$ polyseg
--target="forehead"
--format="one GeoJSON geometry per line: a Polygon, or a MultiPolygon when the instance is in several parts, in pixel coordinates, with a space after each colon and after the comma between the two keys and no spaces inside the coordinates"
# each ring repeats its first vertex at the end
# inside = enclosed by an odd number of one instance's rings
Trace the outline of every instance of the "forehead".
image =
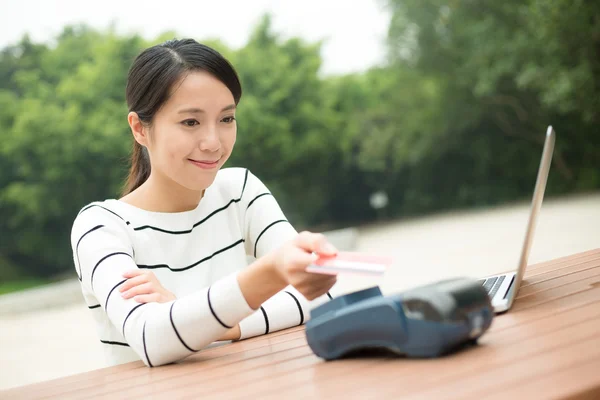
{"type": "Polygon", "coordinates": [[[195,71],[186,74],[184,78],[175,84],[173,91],[165,105],[165,109],[173,111],[177,111],[178,109],[194,107],[202,109],[208,112],[215,110],[219,112],[225,107],[234,103],[234,99],[231,92],[224,83],[209,73],[202,71],[195,71]]]}

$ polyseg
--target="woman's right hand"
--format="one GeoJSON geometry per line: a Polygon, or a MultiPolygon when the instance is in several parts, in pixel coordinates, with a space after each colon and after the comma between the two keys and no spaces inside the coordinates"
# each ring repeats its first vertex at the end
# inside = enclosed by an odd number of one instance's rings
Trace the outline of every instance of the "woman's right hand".
{"type": "Polygon", "coordinates": [[[331,275],[318,274],[306,272],[306,268],[321,256],[332,256],[337,254],[337,249],[330,243],[327,240],[323,234],[307,232],[306,231],[299,234],[293,239],[289,241],[267,256],[275,271],[282,279],[295,288],[308,300],[312,300],[327,293],[336,282],[336,275],[331,275]]]}

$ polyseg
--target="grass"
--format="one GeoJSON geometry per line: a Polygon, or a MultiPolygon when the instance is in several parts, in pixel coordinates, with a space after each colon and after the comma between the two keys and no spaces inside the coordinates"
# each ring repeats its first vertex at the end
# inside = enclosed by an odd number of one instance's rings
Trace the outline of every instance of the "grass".
{"type": "Polygon", "coordinates": [[[0,295],[15,292],[34,287],[42,285],[47,283],[48,281],[41,279],[30,278],[32,279],[24,279],[15,281],[7,282],[0,282],[0,295]]]}

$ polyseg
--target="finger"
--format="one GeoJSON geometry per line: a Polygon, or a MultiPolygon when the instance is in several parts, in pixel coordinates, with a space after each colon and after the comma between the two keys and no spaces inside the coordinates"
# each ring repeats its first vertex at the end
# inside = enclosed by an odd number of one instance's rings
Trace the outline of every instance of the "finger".
{"type": "Polygon", "coordinates": [[[133,297],[137,295],[145,294],[149,294],[154,292],[153,287],[151,283],[143,283],[145,284],[138,285],[134,287],[123,293],[122,294],[123,298],[127,299],[133,297]]]}
{"type": "MultiPolygon", "coordinates": [[[[326,291],[337,282],[337,275],[326,275],[318,274],[318,279],[315,279],[310,282],[310,287],[316,291],[326,291]]],[[[315,273],[311,275],[316,275],[315,273]]]]}
{"type": "Polygon", "coordinates": [[[317,243],[317,247],[314,251],[320,255],[325,256],[335,256],[338,252],[337,248],[332,244],[324,238],[325,239],[321,240],[317,243]]]}
{"type": "Polygon", "coordinates": [[[146,294],[135,296],[134,300],[139,303],[144,303],[159,302],[160,298],[160,294],[158,293],[153,293],[149,294],[146,294]]]}
{"type": "MultiPolygon", "coordinates": [[[[319,278],[317,284],[318,285],[325,286],[336,283],[338,275],[317,274],[319,278]]],[[[311,274],[314,275],[316,274],[311,274]]]]}
{"type": "Polygon", "coordinates": [[[307,266],[315,263],[319,257],[318,255],[311,252],[306,252],[296,248],[290,255],[290,263],[295,267],[303,271],[307,266]]]}
{"type": "Polygon", "coordinates": [[[337,281],[337,276],[324,275],[307,273],[307,275],[311,275],[310,277],[301,279],[299,281],[292,284],[296,289],[306,297],[318,297],[318,296],[326,293],[337,281]]]}
{"type": "Polygon", "coordinates": [[[319,297],[318,292],[313,291],[315,290],[310,290],[304,293],[303,292],[304,297],[309,301],[311,301],[319,297]]]}
{"type": "Polygon", "coordinates": [[[334,276],[333,279],[329,279],[316,285],[312,285],[307,292],[307,299],[313,300],[324,295],[336,284],[336,280],[334,276]]]}
{"type": "Polygon", "coordinates": [[[322,234],[314,233],[306,231],[302,231],[304,232],[299,233],[295,239],[295,244],[300,248],[308,252],[312,252],[316,250],[315,249],[318,243],[324,239],[324,237],[322,234]]]}
{"type": "Polygon", "coordinates": [[[306,251],[315,252],[321,255],[333,255],[337,254],[337,250],[326,238],[323,234],[304,231],[299,234],[296,238],[296,245],[306,251]]]}
{"type": "Polygon", "coordinates": [[[328,292],[337,282],[337,276],[332,276],[327,279],[323,281],[323,284],[321,288],[321,295],[322,295],[328,292]]]}
{"type": "Polygon", "coordinates": [[[124,284],[120,286],[119,291],[122,292],[131,289],[131,288],[148,282],[148,277],[144,274],[128,279],[124,284]]]}
{"type": "Polygon", "coordinates": [[[310,282],[310,289],[314,290],[315,292],[319,292],[324,293],[330,289],[337,281],[337,275],[314,274],[310,274],[314,277],[310,282]]]}
{"type": "Polygon", "coordinates": [[[140,275],[145,274],[146,271],[136,268],[137,269],[132,269],[125,272],[123,275],[124,278],[132,278],[140,275]]]}

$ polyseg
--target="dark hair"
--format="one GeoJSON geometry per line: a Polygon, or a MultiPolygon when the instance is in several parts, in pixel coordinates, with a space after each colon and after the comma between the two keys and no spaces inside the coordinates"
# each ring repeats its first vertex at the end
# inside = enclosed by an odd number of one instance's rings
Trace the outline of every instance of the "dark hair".
{"type": "MultiPolygon", "coordinates": [[[[210,73],[226,85],[233,95],[236,105],[242,96],[241,84],[234,68],[222,55],[215,50],[192,39],[171,40],[149,48],[140,53],[134,61],[129,71],[126,89],[126,99],[129,111],[136,113],[143,124],[151,125],[155,115],[169,97],[173,86],[183,78],[184,74],[194,71],[204,71],[210,73]]],[[[123,195],[129,194],[147,180],[150,174],[150,161],[146,148],[142,146],[134,139],[130,171],[124,188],[123,195]]]]}

